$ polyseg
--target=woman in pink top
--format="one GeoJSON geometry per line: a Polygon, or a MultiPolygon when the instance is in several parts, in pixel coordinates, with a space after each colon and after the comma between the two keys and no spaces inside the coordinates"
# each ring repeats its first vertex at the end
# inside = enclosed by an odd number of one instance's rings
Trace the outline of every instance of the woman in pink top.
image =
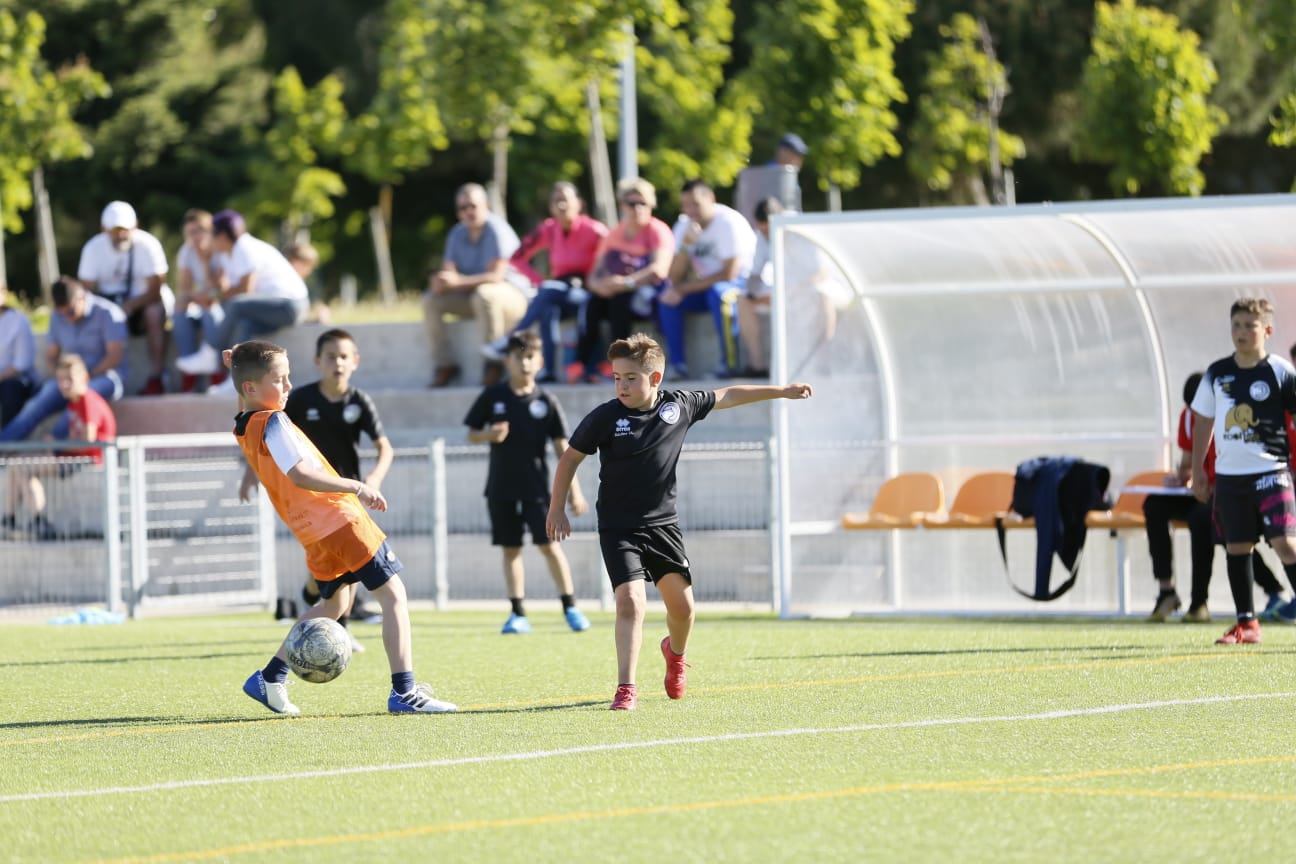
{"type": "Polygon", "coordinates": [[[613,340],[628,338],[634,318],[653,319],[656,297],[664,287],[675,251],[675,238],[669,225],[652,215],[657,202],[653,184],[639,178],[627,178],[618,185],[618,199],[622,219],[604,239],[597,252],[588,287],[591,296],[587,305],[577,357],[584,363],[586,381],[601,381],[596,371],[606,346],[613,340]],[[601,323],[604,319],[609,322],[611,330],[610,340],[600,339],[601,323]]]}
{"type": "Polygon", "coordinates": [[[579,316],[588,296],[583,286],[595,260],[595,253],[608,231],[605,225],[581,213],[581,201],[574,185],[561,180],[552,187],[549,204],[551,216],[524,238],[509,263],[525,276],[538,288],[523,317],[508,334],[482,346],[482,354],[491,360],[502,361],[510,333],[525,330],[538,322],[543,348],[544,367],[536,380],[542,383],[556,380],[555,370],[559,368],[554,354],[560,338],[559,330],[561,318],[579,316]],[[547,250],[549,278],[545,278],[529,265],[529,260],[542,250],[547,250]]]}

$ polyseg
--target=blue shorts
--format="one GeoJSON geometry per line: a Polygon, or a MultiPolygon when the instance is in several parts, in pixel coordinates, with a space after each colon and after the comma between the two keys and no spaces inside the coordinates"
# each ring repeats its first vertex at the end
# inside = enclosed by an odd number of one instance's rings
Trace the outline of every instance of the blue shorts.
{"type": "Polygon", "coordinates": [[[355,571],[345,573],[335,579],[326,581],[316,580],[320,597],[326,600],[332,597],[341,585],[359,583],[372,592],[386,584],[403,569],[403,564],[385,540],[370,561],[355,571]]]}

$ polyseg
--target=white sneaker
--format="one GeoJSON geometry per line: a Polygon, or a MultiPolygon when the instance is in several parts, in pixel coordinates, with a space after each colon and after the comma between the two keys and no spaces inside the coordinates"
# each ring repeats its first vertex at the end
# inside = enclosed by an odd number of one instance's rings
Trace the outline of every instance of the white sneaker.
{"type": "Polygon", "coordinates": [[[183,373],[191,375],[203,375],[218,372],[221,368],[221,354],[210,345],[204,342],[196,352],[178,358],[175,362],[176,367],[183,373]]]}
{"type": "Polygon", "coordinates": [[[208,388],[206,392],[207,396],[230,397],[238,396],[238,392],[234,384],[232,375],[219,384],[208,388]]]}
{"type": "Polygon", "coordinates": [[[482,344],[480,347],[480,352],[485,359],[493,361],[500,362],[504,360],[509,337],[505,336],[497,339],[492,342],[482,344]]]}
{"type": "Polygon", "coordinates": [[[291,714],[301,714],[298,708],[288,700],[286,684],[266,681],[261,670],[257,670],[247,680],[243,686],[244,693],[276,713],[291,714]]]}
{"type": "Polygon", "coordinates": [[[349,629],[346,630],[351,646],[352,653],[363,653],[367,650],[363,644],[359,642],[349,629]]]}
{"type": "Polygon", "coordinates": [[[419,683],[407,694],[397,694],[394,689],[390,693],[388,703],[388,712],[393,713],[450,713],[457,712],[459,708],[455,704],[435,699],[432,695],[432,689],[428,684],[419,683]]]}

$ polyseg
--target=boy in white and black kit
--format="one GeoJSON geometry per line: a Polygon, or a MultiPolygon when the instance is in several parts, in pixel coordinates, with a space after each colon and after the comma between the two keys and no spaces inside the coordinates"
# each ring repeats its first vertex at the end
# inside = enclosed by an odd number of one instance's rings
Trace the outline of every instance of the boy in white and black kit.
{"type": "MultiPolygon", "coordinates": [[[[1253,606],[1251,553],[1257,536],[1262,530],[1282,562],[1289,581],[1296,585],[1296,499],[1293,494],[1285,413],[1296,411],[1296,370],[1289,361],[1266,352],[1265,341],[1272,333],[1273,307],[1266,298],[1242,298],[1232,304],[1230,316],[1234,353],[1209,365],[1190,407],[1201,421],[1193,426],[1193,494],[1205,503],[1212,493],[1203,462],[1213,433],[1216,445],[1216,475],[1214,491],[1214,516],[1226,547],[1228,576],[1237,611],[1238,623],[1217,640],[1217,644],[1260,643],[1262,634],[1253,606]]],[[[1278,620],[1296,623],[1296,600],[1274,611],[1278,620]]]]}
{"type": "Polygon", "coordinates": [[[599,452],[601,465],[597,506],[600,546],[616,599],[615,637],[619,678],[611,710],[634,710],[637,706],[636,671],[646,604],[645,580],[655,583],[666,607],[668,634],[659,645],[666,662],[665,691],[671,699],[681,699],[686,689],[685,650],[694,619],[692,577],[676,510],[676,468],[688,430],[712,411],[776,398],[805,399],[813,392],[809,384],[729,386],[718,390],[670,391],[660,389],[666,362],[661,346],[648,336],[639,334],[612,343],[607,355],[613,366],[616,398],[593,409],[577,427],[556,469],[547,526],[550,537],[560,541],[571,535],[570,526],[560,504],[584,456],[599,452]]]}
{"type": "MultiPolygon", "coordinates": [[[[512,612],[500,632],[507,634],[526,634],[532,630],[524,608],[525,584],[522,550],[523,528],[530,530],[532,541],[544,557],[558,591],[567,625],[576,633],[590,628],[587,617],[576,607],[570,567],[561,546],[550,542],[545,522],[550,505],[546,448],[550,443],[559,458],[567,448],[567,428],[564,414],[558,399],[537,385],[536,378],[544,364],[541,338],[533,332],[525,331],[508,336],[505,351],[506,381],[485,387],[468,411],[463,423],[469,427],[468,439],[474,443],[490,443],[490,459],[485,493],[492,527],[492,544],[502,547],[505,581],[512,612]]],[[[560,511],[568,504],[574,515],[581,515],[589,508],[577,483],[573,483],[556,504],[560,511]]]]}

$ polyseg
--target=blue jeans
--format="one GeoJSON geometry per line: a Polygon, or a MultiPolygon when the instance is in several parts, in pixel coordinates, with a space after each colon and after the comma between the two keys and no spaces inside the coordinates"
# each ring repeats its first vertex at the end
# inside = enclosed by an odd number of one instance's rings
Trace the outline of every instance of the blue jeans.
{"type": "MultiPolygon", "coordinates": [[[[45,381],[13,420],[0,429],[0,441],[16,441],[25,439],[49,416],[64,411],[68,403],[59,391],[55,380],[51,378],[45,381]]],[[[124,388],[116,370],[112,370],[104,375],[93,378],[89,381],[89,387],[110,403],[121,398],[124,388]]],[[[55,438],[66,438],[68,433],[68,420],[65,412],[53,427],[52,433],[55,438]]]]}
{"type": "Polygon", "coordinates": [[[172,319],[172,331],[178,356],[185,356],[196,352],[200,346],[199,335],[209,344],[219,339],[220,326],[225,317],[222,307],[218,304],[206,307],[190,303],[185,312],[174,315],[172,319]]]}
{"type": "Polygon", "coordinates": [[[561,378],[561,357],[556,357],[556,351],[561,339],[561,319],[571,317],[580,317],[590,296],[582,289],[577,289],[578,300],[571,300],[571,288],[564,280],[544,280],[529,305],[524,316],[514,327],[512,332],[520,332],[537,323],[542,342],[545,367],[556,377],[561,378]]]}
{"type": "Polygon", "coordinates": [[[687,365],[684,335],[684,314],[691,312],[710,311],[714,322],[720,347],[722,363],[726,370],[735,370],[737,362],[738,321],[736,311],[737,299],[745,285],[746,278],[739,278],[732,281],[717,282],[706,290],[687,295],[679,305],[673,306],[663,303],[658,304],[659,323],[667,343],[667,360],[670,365],[687,365]]]}
{"type": "Polygon", "coordinates": [[[0,381],[0,426],[17,416],[23,406],[33,392],[33,381],[25,374],[20,374],[13,377],[0,381]]]}
{"type": "Polygon", "coordinates": [[[295,325],[303,318],[309,303],[307,299],[296,300],[279,297],[268,297],[253,293],[237,295],[221,302],[225,318],[219,328],[215,344],[208,336],[208,343],[218,351],[259,336],[266,335],[284,327],[295,325]]]}

